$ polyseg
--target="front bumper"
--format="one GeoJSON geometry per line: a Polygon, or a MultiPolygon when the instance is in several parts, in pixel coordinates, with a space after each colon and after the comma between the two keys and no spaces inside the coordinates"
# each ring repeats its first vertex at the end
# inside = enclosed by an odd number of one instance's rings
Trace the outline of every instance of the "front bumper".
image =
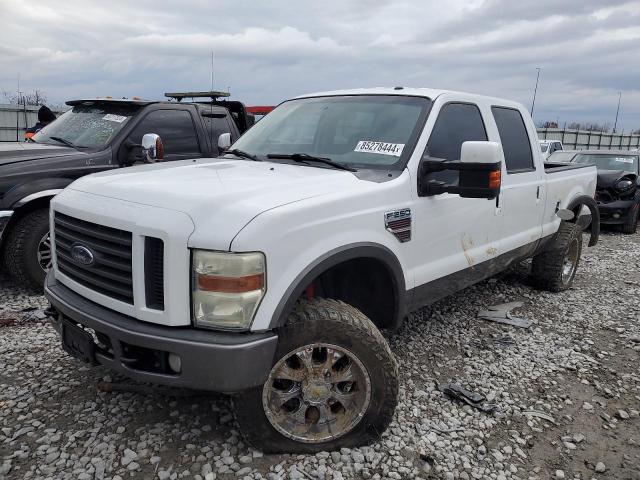
{"type": "Polygon", "coordinates": [[[3,232],[8,224],[13,214],[13,210],[0,210],[0,240],[2,239],[3,233],[3,232]]]}
{"type": "Polygon", "coordinates": [[[45,294],[58,313],[58,317],[51,320],[55,328],[61,335],[63,321],[67,320],[93,331],[97,339],[95,350],[95,362],[136,380],[166,385],[229,393],[243,390],[264,384],[271,368],[278,338],[274,333],[237,333],[215,332],[183,327],[169,327],[150,324],[124,315],[96,304],[56,281],[51,270],[45,280],[45,294]],[[168,365],[167,360],[169,353],[179,355],[182,367],[180,373],[174,373],[168,365]]]}
{"type": "Polygon", "coordinates": [[[618,200],[613,202],[603,203],[598,203],[598,207],[600,214],[600,222],[603,224],[622,224],[626,223],[630,216],[638,206],[635,200],[618,200]]]}

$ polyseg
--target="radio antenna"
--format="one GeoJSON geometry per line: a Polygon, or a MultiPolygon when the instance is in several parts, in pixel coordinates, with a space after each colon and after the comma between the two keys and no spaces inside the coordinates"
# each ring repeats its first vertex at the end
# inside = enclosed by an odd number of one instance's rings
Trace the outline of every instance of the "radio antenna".
{"type": "Polygon", "coordinates": [[[214,53],[212,49],[211,54],[211,91],[213,91],[214,87],[214,53]]]}

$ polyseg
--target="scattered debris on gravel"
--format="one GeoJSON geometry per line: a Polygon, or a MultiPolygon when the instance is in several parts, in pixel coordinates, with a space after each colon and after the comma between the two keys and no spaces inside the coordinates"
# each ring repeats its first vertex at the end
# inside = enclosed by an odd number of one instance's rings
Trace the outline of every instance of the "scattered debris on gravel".
{"type": "Polygon", "coordinates": [[[597,247],[585,250],[574,288],[559,295],[537,291],[528,284],[525,264],[507,274],[489,280],[413,315],[389,342],[402,367],[400,401],[394,421],[379,443],[366,447],[307,455],[265,455],[247,446],[236,429],[229,397],[138,384],[100,368],[81,367],[63,351],[53,330],[46,321],[44,298],[15,290],[9,280],[0,276],[0,479],[200,479],[497,479],[639,479],[640,472],[640,237],[605,233],[597,247]],[[477,319],[477,312],[496,304],[523,301],[517,315],[534,323],[527,329],[477,319]],[[449,398],[437,386],[453,382],[498,407],[490,414],[449,398]]]}

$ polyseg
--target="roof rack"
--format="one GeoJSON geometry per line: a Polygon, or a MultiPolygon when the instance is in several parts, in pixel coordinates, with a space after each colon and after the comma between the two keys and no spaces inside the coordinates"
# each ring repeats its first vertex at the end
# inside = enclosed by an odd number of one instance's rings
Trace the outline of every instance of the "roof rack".
{"type": "Polygon", "coordinates": [[[210,98],[211,100],[215,100],[219,98],[225,98],[230,96],[230,92],[214,91],[201,91],[199,92],[170,92],[164,93],[164,96],[168,98],[177,100],[179,102],[185,98],[189,98],[193,99],[198,98],[210,98]]]}

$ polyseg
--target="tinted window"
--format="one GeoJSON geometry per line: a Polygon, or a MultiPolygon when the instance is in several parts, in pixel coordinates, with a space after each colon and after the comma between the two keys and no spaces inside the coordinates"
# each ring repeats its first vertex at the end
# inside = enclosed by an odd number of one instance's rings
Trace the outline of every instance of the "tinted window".
{"type": "MultiPolygon", "coordinates": [[[[207,135],[209,135],[214,154],[217,150],[218,138],[223,133],[232,133],[231,129],[226,116],[211,116],[207,113],[203,113],[203,120],[207,131],[207,135]]],[[[232,141],[234,140],[232,137],[232,141]]]]}
{"type": "Polygon", "coordinates": [[[200,156],[200,151],[194,125],[190,113],[183,110],[157,110],[148,114],[135,128],[129,137],[130,140],[137,144],[141,143],[143,135],[147,133],[156,133],[161,137],[164,148],[165,155],[200,156]]]}
{"type": "MultiPolygon", "coordinates": [[[[430,137],[425,153],[431,157],[449,160],[460,160],[462,144],[467,141],[487,141],[487,137],[480,111],[476,105],[457,103],[452,103],[443,106],[439,114],[430,137]]],[[[458,177],[458,173],[454,171],[444,171],[431,174],[431,179],[450,183],[456,181],[458,177]]]]}
{"type": "Polygon", "coordinates": [[[497,125],[503,149],[506,165],[507,173],[517,173],[535,170],[529,137],[527,133],[524,121],[519,111],[514,109],[499,107],[492,107],[492,111],[497,125]]]}

